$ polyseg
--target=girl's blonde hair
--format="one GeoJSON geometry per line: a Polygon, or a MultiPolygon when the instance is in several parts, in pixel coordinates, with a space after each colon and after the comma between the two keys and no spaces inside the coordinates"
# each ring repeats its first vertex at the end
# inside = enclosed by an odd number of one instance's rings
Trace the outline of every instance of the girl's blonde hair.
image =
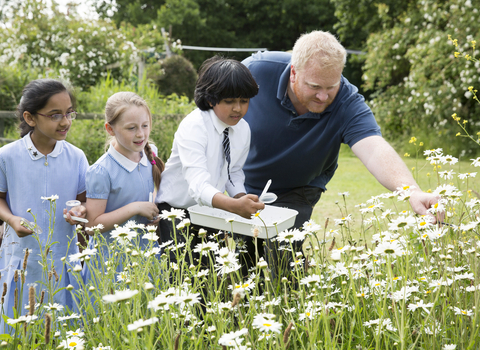
{"type": "MultiPolygon", "coordinates": [[[[136,94],[132,92],[118,92],[108,98],[105,109],[105,120],[109,125],[114,125],[119,117],[129,108],[133,106],[145,108],[148,114],[150,123],[150,127],[152,127],[152,115],[146,101],[136,94]]],[[[161,174],[164,169],[164,163],[152,150],[148,141],[147,140],[144,150],[147,157],[153,166],[152,167],[152,174],[155,186],[158,190],[161,178],[161,174]]],[[[112,136],[107,140],[107,144],[110,144],[111,140],[116,137],[112,136]]]]}
{"type": "Polygon", "coordinates": [[[332,67],[341,68],[343,71],[346,61],[346,50],[340,43],[335,36],[328,32],[320,31],[312,31],[312,32],[301,35],[297,40],[293,48],[292,54],[291,63],[297,70],[302,70],[310,59],[312,58],[317,65],[323,68],[332,67]]]}

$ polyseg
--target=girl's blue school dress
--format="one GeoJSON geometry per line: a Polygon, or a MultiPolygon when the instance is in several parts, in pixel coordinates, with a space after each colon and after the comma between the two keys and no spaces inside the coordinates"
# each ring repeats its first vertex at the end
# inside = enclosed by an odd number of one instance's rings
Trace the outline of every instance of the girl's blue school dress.
{"type": "MultiPolygon", "coordinates": [[[[135,163],[117,151],[111,144],[108,151],[101,157],[88,169],[86,177],[87,198],[96,199],[106,199],[107,203],[105,213],[111,212],[133,202],[140,201],[149,201],[149,194],[154,192],[154,183],[152,173],[152,165],[143,151],[140,163],[135,163]]],[[[117,224],[122,227],[126,222],[132,220],[139,224],[149,225],[149,220],[145,217],[137,215],[122,223],[117,224]]],[[[88,284],[92,278],[91,272],[86,263],[83,270],[85,284],[88,284]]],[[[102,234],[108,245],[114,241],[110,234],[111,231],[107,231],[102,234]]],[[[101,253],[105,258],[110,255],[106,246],[102,246],[103,250],[96,255],[97,259],[101,253]]],[[[144,249],[151,243],[148,240],[140,239],[141,248],[144,249]]],[[[89,244],[89,248],[93,249],[96,243],[94,237],[90,237],[89,244]]],[[[157,152],[156,146],[150,145],[153,151],[157,152]]],[[[121,271],[122,267],[118,266],[116,271],[121,271]]],[[[156,241],[153,246],[158,248],[158,244],[156,241]]]]}
{"type": "MultiPolygon", "coordinates": [[[[26,211],[31,208],[31,213],[35,215],[37,224],[44,232],[38,235],[43,245],[47,241],[51,224],[49,219],[50,201],[41,198],[57,195],[52,238],[51,242],[59,242],[52,246],[51,253],[56,271],[61,278],[59,289],[70,285],[77,286],[76,278],[66,270],[70,267],[60,259],[78,251],[75,227],[66,222],[63,216],[66,201],[76,199],[77,195],[86,191],[85,178],[88,162],[83,151],[65,141],[57,141],[53,151],[46,156],[36,150],[29,133],[21,139],[0,148],[0,192],[6,193],[6,201],[13,215],[22,217],[33,222],[33,216],[26,211]]],[[[37,301],[42,290],[47,288],[36,281],[45,279],[42,271],[39,245],[32,235],[20,238],[12,228],[6,224],[0,252],[0,289],[6,282],[7,288],[3,306],[3,314],[13,318],[14,294],[15,288],[18,288],[18,295],[21,300],[18,316],[26,314],[25,305],[29,304],[28,300],[29,286],[35,284],[37,301]],[[21,279],[14,283],[14,271],[22,269],[25,249],[31,249],[26,269],[27,273],[22,293],[21,279]]],[[[70,292],[65,289],[54,295],[54,301],[70,309],[74,307],[70,292]]],[[[5,331],[3,317],[0,321],[0,334],[5,331]]],[[[49,300],[46,294],[44,303],[49,300]]]]}

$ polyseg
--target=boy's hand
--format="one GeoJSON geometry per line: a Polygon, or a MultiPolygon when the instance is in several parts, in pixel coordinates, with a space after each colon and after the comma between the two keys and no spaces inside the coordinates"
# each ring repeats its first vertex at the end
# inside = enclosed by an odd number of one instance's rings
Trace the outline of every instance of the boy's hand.
{"type": "Polygon", "coordinates": [[[235,204],[233,212],[245,218],[250,219],[252,215],[256,213],[258,210],[262,210],[265,208],[265,204],[259,201],[258,196],[253,194],[248,194],[235,199],[235,204]]]}
{"type": "Polygon", "coordinates": [[[18,236],[18,237],[22,238],[30,235],[33,234],[33,231],[29,229],[22,225],[21,224],[21,223],[26,220],[18,216],[13,216],[8,220],[8,224],[14,229],[18,236]]]}

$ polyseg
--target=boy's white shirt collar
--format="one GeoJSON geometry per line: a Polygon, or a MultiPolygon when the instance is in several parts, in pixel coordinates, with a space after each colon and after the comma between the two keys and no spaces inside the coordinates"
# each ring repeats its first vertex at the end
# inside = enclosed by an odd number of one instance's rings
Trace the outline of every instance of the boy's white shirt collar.
{"type": "MultiPolygon", "coordinates": [[[[23,138],[25,147],[27,150],[32,160],[44,159],[45,155],[38,151],[33,143],[32,139],[31,138],[31,131],[23,138]]],[[[46,156],[52,157],[56,157],[62,152],[63,148],[63,141],[57,141],[55,145],[53,150],[46,156]]]]}
{"type": "Polygon", "coordinates": [[[142,158],[141,158],[139,163],[137,163],[129,159],[116,150],[112,144],[111,143],[107,152],[121,165],[129,172],[132,172],[136,168],[138,164],[140,164],[144,166],[148,166],[148,159],[145,153],[146,152],[142,152],[142,158]]]}
{"type": "Polygon", "coordinates": [[[227,127],[232,129],[233,131],[234,126],[229,125],[221,121],[216,115],[213,109],[210,109],[209,111],[210,117],[214,126],[216,130],[219,134],[223,134],[223,132],[227,127]]]}

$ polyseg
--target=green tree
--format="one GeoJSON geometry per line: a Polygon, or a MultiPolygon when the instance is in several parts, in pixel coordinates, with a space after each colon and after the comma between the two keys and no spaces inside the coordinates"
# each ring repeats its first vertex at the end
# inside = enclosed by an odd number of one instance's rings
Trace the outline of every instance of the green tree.
{"type": "MultiPolygon", "coordinates": [[[[158,29],[164,27],[168,32],[172,28],[172,39],[179,39],[185,45],[232,48],[264,47],[270,50],[290,50],[300,34],[316,29],[333,31],[333,26],[336,21],[334,15],[334,7],[328,0],[232,0],[227,2],[223,0],[164,0],[156,4],[158,10],[155,16],[150,13],[145,16],[145,22],[140,22],[132,18],[121,17],[126,21],[134,25],[147,22],[147,18],[152,18],[158,29]]],[[[118,8],[113,18],[117,23],[119,16],[127,16],[117,12],[130,7],[137,9],[148,5],[149,1],[127,0],[117,1],[118,8]]],[[[214,52],[185,51],[184,55],[197,67],[207,58],[212,56],[214,52]]],[[[234,52],[222,54],[241,60],[252,53],[234,52]]],[[[96,3],[108,3],[103,0],[96,3]]],[[[102,14],[107,15],[104,10],[102,14]]]]}
{"type": "MultiPolygon", "coordinates": [[[[19,65],[25,67],[30,66],[42,70],[45,76],[58,77],[68,80],[78,88],[84,88],[95,84],[96,79],[107,74],[108,67],[117,65],[129,67],[137,59],[138,51],[135,43],[129,38],[110,21],[102,20],[97,21],[81,19],[73,13],[66,15],[58,11],[55,2],[49,11],[45,3],[32,0],[16,3],[14,10],[16,15],[0,33],[0,64],[7,65],[19,65]]],[[[117,69],[111,72],[117,79],[128,74],[128,70],[117,69]]]]}
{"type": "MultiPolygon", "coordinates": [[[[480,37],[480,24],[477,19],[479,10],[473,6],[471,1],[459,2],[455,0],[448,0],[440,2],[433,0],[411,1],[392,24],[388,21],[383,25],[377,27],[377,31],[370,34],[366,42],[367,54],[364,69],[364,87],[372,91],[371,106],[383,129],[383,134],[391,140],[407,140],[414,134],[436,147],[443,147],[446,151],[458,154],[465,149],[465,144],[455,137],[458,130],[451,116],[454,112],[467,122],[471,129],[480,122],[480,108],[472,99],[471,93],[467,92],[468,86],[478,84],[480,73],[480,63],[474,63],[467,60],[455,61],[454,52],[455,48],[447,37],[449,33],[461,43],[458,49],[460,55],[479,55],[479,50],[472,48],[472,41],[480,37]],[[448,143],[443,142],[448,139],[448,143]]],[[[399,6],[404,1],[398,1],[399,6]]],[[[473,152],[473,148],[466,151],[473,152]]]]}
{"type": "Polygon", "coordinates": [[[102,17],[110,17],[119,27],[122,22],[131,24],[135,26],[142,24],[148,24],[157,17],[157,11],[165,2],[161,0],[114,0],[116,1],[108,0],[95,0],[94,3],[96,10],[102,17]]]}

